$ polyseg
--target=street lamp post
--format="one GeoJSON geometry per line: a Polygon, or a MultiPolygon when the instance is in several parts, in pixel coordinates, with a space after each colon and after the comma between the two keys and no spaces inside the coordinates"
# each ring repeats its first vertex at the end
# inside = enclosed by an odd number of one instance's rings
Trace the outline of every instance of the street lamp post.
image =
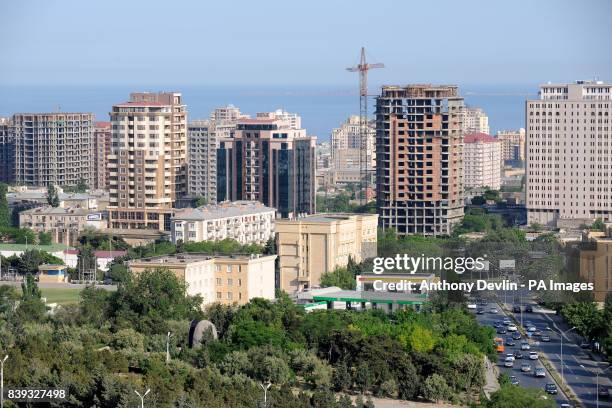
{"type": "Polygon", "coordinates": [[[267,406],[267,391],[270,387],[272,385],[270,381],[268,381],[265,385],[261,383],[259,384],[262,389],[263,389],[264,393],[264,408],[268,407],[267,406]]]}
{"type": "Polygon", "coordinates": [[[172,333],[170,332],[167,333],[166,350],[166,363],[169,363],[170,361],[169,344],[170,338],[172,337],[172,333]]]}
{"type": "Polygon", "coordinates": [[[561,372],[562,384],[565,384],[564,375],[564,371],[563,350],[563,338],[566,333],[568,333],[573,330],[577,328],[575,326],[564,332],[559,329],[560,335],[560,354],[561,372]]]}
{"type": "Polygon", "coordinates": [[[144,398],[150,391],[150,389],[147,389],[144,394],[141,395],[137,390],[134,390],[135,393],[140,397],[141,403],[141,408],[144,408],[144,398]]]}
{"type": "Polygon", "coordinates": [[[8,355],[4,355],[6,356],[1,360],[0,361],[0,408],[4,407],[3,401],[4,395],[4,382],[3,384],[4,378],[4,364],[7,359],[8,359],[8,355]]]}

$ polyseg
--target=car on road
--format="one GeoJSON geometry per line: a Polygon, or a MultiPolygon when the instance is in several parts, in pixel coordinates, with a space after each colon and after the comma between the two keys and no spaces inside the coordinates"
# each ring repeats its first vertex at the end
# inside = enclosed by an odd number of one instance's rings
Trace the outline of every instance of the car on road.
{"type": "Polygon", "coordinates": [[[503,319],[502,323],[506,326],[509,326],[507,325],[511,324],[511,320],[508,318],[504,318],[506,319],[503,319]]]}
{"type": "Polygon", "coordinates": [[[551,394],[558,394],[558,390],[556,384],[552,383],[546,383],[544,388],[546,393],[551,394]]]}
{"type": "Polygon", "coordinates": [[[506,359],[512,359],[513,362],[515,358],[513,353],[507,353],[506,355],[506,359]]]}
{"type": "Polygon", "coordinates": [[[527,332],[533,333],[537,331],[537,328],[534,326],[530,326],[527,328],[527,332]]]}
{"type": "Polygon", "coordinates": [[[535,360],[539,359],[539,355],[538,354],[536,351],[530,351],[529,354],[529,359],[531,360],[535,360]]]}
{"type": "Polygon", "coordinates": [[[511,337],[507,337],[505,341],[505,344],[508,346],[515,346],[516,344],[515,340],[511,337]]]}
{"type": "Polygon", "coordinates": [[[537,367],[536,369],[535,367],[534,376],[537,377],[546,377],[545,369],[542,367],[537,367]]]}
{"type": "Polygon", "coordinates": [[[517,350],[514,354],[515,359],[522,359],[524,356],[521,352],[517,350]]]}
{"type": "Polygon", "coordinates": [[[541,341],[544,342],[550,342],[551,340],[550,336],[548,335],[542,335],[541,337],[541,341]]]}
{"type": "Polygon", "coordinates": [[[502,327],[503,325],[501,321],[498,320],[494,322],[494,327],[497,328],[502,327]]]}
{"type": "Polygon", "coordinates": [[[520,383],[517,377],[515,376],[510,376],[509,378],[510,384],[518,386],[520,383]]]}
{"type": "Polygon", "coordinates": [[[524,373],[531,372],[532,368],[532,366],[531,365],[527,363],[523,363],[521,366],[521,372],[526,372],[524,373]]]}
{"type": "Polygon", "coordinates": [[[513,332],[517,331],[518,329],[516,325],[512,324],[511,324],[507,326],[507,330],[513,332]]]}
{"type": "Polygon", "coordinates": [[[521,349],[522,351],[529,350],[530,350],[530,346],[528,342],[524,341],[521,344],[521,349]]]}
{"type": "Polygon", "coordinates": [[[583,341],[580,343],[580,347],[584,349],[588,349],[592,346],[591,345],[589,342],[583,341]]]}
{"type": "Polygon", "coordinates": [[[517,305],[514,305],[513,308],[513,313],[520,313],[521,311],[521,307],[517,305]]]}
{"type": "Polygon", "coordinates": [[[484,308],[478,308],[476,312],[479,315],[481,315],[485,313],[485,312],[484,308]]]}
{"type": "Polygon", "coordinates": [[[604,385],[600,385],[599,388],[598,392],[599,398],[608,399],[610,396],[610,392],[608,387],[604,385]]]}
{"type": "Polygon", "coordinates": [[[497,333],[500,334],[505,334],[507,333],[507,329],[506,328],[502,326],[497,329],[497,333]]]}
{"type": "Polygon", "coordinates": [[[525,308],[525,312],[528,313],[532,313],[533,311],[533,307],[531,305],[527,305],[525,308]]]}
{"type": "Polygon", "coordinates": [[[514,359],[512,358],[506,357],[506,359],[504,361],[504,366],[507,367],[513,367],[514,363],[514,359]]]}
{"type": "Polygon", "coordinates": [[[515,340],[519,340],[521,339],[521,335],[520,332],[517,331],[512,334],[512,338],[515,340]]]}
{"type": "Polygon", "coordinates": [[[477,307],[476,303],[469,303],[468,305],[467,303],[467,308],[470,309],[477,309],[477,307]]]}
{"type": "Polygon", "coordinates": [[[534,333],[533,331],[533,336],[535,337],[539,337],[543,335],[542,331],[538,330],[537,329],[534,333]]]}
{"type": "Polygon", "coordinates": [[[492,307],[491,309],[490,307],[490,313],[495,314],[499,313],[498,312],[498,309],[496,307],[492,307]]]}

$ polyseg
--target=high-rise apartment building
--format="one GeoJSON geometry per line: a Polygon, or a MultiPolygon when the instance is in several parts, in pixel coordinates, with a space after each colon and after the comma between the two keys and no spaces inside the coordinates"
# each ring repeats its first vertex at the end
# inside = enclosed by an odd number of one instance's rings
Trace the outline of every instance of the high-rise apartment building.
{"type": "Polygon", "coordinates": [[[0,118],[0,182],[11,183],[14,181],[15,165],[14,167],[15,146],[14,135],[10,130],[10,122],[8,118],[0,118]]]}
{"type": "Polygon", "coordinates": [[[273,112],[261,112],[256,114],[256,118],[261,119],[275,119],[283,121],[290,129],[301,129],[301,117],[296,113],[290,113],[282,109],[278,109],[273,112]]]}
{"type": "Polygon", "coordinates": [[[107,165],[107,158],[110,154],[111,138],[111,122],[95,122],[94,127],[94,169],[93,188],[108,190],[107,165]]]}
{"type": "Polygon", "coordinates": [[[493,190],[499,190],[501,186],[501,171],[502,167],[501,154],[501,150],[502,146],[499,140],[487,134],[481,133],[471,133],[464,136],[463,159],[463,183],[465,188],[480,188],[487,187],[493,190]]]}
{"type": "Polygon", "coordinates": [[[216,157],[217,141],[214,122],[208,120],[189,122],[187,143],[188,149],[188,195],[193,198],[197,197],[201,197],[205,199],[207,203],[217,203],[217,164],[216,157]]]}
{"type": "Polygon", "coordinates": [[[112,136],[111,153],[108,157],[110,196],[109,208],[110,214],[110,227],[124,229],[150,229],[170,231],[172,210],[175,201],[186,193],[186,172],[187,115],[181,94],[176,92],[163,93],[131,93],[129,102],[113,105],[111,114],[112,136]]]}
{"type": "Polygon", "coordinates": [[[526,197],[529,223],[537,223],[555,228],[559,224],[574,223],[578,225],[599,218],[608,221],[612,220],[612,126],[610,122],[612,114],[612,84],[606,84],[600,81],[579,81],[569,84],[548,84],[540,86],[539,99],[526,101],[526,197]]]}
{"type": "Polygon", "coordinates": [[[462,128],[464,134],[471,133],[481,133],[490,134],[490,130],[488,121],[488,117],[484,111],[480,108],[474,107],[465,107],[463,111],[463,117],[462,128]]]}
{"type": "Polygon", "coordinates": [[[270,207],[276,208],[280,217],[290,217],[305,213],[313,213],[315,209],[315,137],[307,136],[305,129],[296,129],[292,128],[294,122],[272,117],[266,118],[260,117],[253,119],[242,119],[237,122],[235,130],[230,138],[220,139],[217,154],[217,201],[257,200],[270,207]]]}
{"type": "Polygon", "coordinates": [[[525,129],[522,128],[517,131],[497,131],[497,138],[502,144],[502,162],[525,162],[525,129]]]}
{"type": "MultiPolygon", "coordinates": [[[[333,129],[331,134],[332,158],[333,168],[336,175],[336,179],[340,182],[349,182],[340,175],[352,173],[356,173],[358,177],[356,181],[359,182],[361,146],[360,125],[360,117],[356,115],[352,115],[338,128],[333,129]]],[[[376,148],[375,128],[374,123],[369,122],[366,127],[367,131],[366,136],[366,156],[368,172],[375,172],[376,161],[375,146],[376,148]]]]}
{"type": "Polygon", "coordinates": [[[383,86],[376,103],[376,167],[377,203],[380,225],[384,228],[393,228],[400,234],[446,235],[451,233],[453,226],[461,221],[463,216],[462,121],[464,101],[459,95],[457,86],[409,85],[405,86],[383,86]]]}
{"type": "Polygon", "coordinates": [[[11,129],[15,143],[15,182],[24,185],[45,186],[51,184],[63,186],[70,186],[77,185],[83,179],[88,186],[93,186],[94,170],[94,145],[93,141],[94,133],[94,115],[90,113],[19,113],[12,116],[11,129]]]}

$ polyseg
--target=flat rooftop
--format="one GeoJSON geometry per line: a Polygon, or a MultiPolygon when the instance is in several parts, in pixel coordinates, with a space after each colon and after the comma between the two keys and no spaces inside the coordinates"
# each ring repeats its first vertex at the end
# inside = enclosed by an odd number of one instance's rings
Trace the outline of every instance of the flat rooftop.
{"type": "Polygon", "coordinates": [[[170,263],[168,264],[177,263],[191,263],[209,260],[230,260],[232,259],[244,261],[266,258],[272,257],[276,257],[276,255],[245,254],[219,255],[215,255],[200,253],[179,253],[181,254],[166,255],[136,259],[129,261],[128,264],[140,264],[144,263],[157,264],[170,263]]]}
{"type": "Polygon", "coordinates": [[[330,301],[353,302],[385,303],[408,304],[422,304],[428,301],[428,296],[425,294],[416,294],[399,292],[375,291],[362,291],[338,290],[325,293],[315,293],[311,296],[313,301],[330,301]]]}
{"type": "Polygon", "coordinates": [[[362,216],[377,216],[377,214],[363,213],[321,213],[319,214],[309,215],[297,218],[298,219],[282,220],[278,220],[279,222],[290,221],[310,222],[317,223],[329,223],[339,221],[348,220],[353,217],[362,216]]]}
{"type": "Polygon", "coordinates": [[[178,221],[185,220],[211,220],[257,214],[277,211],[274,208],[268,207],[257,201],[236,201],[234,202],[224,202],[213,205],[207,205],[196,208],[187,208],[176,211],[172,219],[178,221]]]}

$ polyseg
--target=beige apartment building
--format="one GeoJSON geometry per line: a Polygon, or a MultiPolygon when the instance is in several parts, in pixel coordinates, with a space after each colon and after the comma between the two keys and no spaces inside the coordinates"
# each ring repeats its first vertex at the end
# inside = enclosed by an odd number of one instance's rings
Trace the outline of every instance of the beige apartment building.
{"type": "Polygon", "coordinates": [[[350,257],[357,262],[376,256],[378,215],[372,214],[317,214],[296,219],[276,220],[276,234],[277,250],[279,258],[280,279],[279,286],[283,291],[292,294],[308,288],[319,287],[321,275],[338,267],[346,266],[350,257]]]}
{"type": "Polygon", "coordinates": [[[108,190],[107,165],[107,158],[110,154],[111,140],[111,122],[95,122],[94,127],[94,139],[93,143],[94,149],[94,154],[93,158],[94,162],[93,189],[108,190]]]}
{"type": "Polygon", "coordinates": [[[612,220],[612,108],[612,84],[606,84],[600,81],[578,81],[568,84],[548,84],[540,86],[539,99],[526,101],[526,197],[529,223],[537,223],[552,228],[562,225],[590,223],[598,217],[608,222],[612,220]]]}
{"type": "Polygon", "coordinates": [[[186,242],[216,241],[229,238],[237,241],[242,244],[256,244],[263,245],[274,236],[275,216],[276,210],[256,201],[239,201],[237,202],[225,202],[215,205],[208,205],[197,208],[188,208],[177,210],[172,219],[172,225],[171,236],[174,243],[181,241],[186,242]]]}
{"type": "Polygon", "coordinates": [[[94,169],[94,115],[90,113],[19,113],[12,116],[9,131],[12,135],[15,145],[14,163],[15,169],[14,179],[17,184],[33,186],[45,186],[52,184],[63,186],[76,186],[82,179],[89,187],[93,187],[94,169]]]}
{"type": "Polygon", "coordinates": [[[186,166],[187,132],[187,112],[180,93],[176,92],[163,93],[132,93],[129,102],[113,105],[111,114],[112,136],[111,153],[108,158],[110,197],[110,227],[117,229],[152,229],[162,231],[169,231],[171,227],[171,218],[175,201],[186,194],[187,170],[186,166]]]}
{"type": "MultiPolygon", "coordinates": [[[[359,171],[360,167],[361,143],[360,126],[360,117],[356,115],[352,115],[338,128],[333,129],[331,133],[331,146],[332,166],[337,171],[352,169],[359,171]]],[[[376,140],[376,135],[374,123],[368,123],[366,127],[366,154],[367,168],[374,171],[376,164],[376,157],[375,150],[376,140]]]]}
{"type": "Polygon", "coordinates": [[[587,231],[583,233],[582,240],[580,247],[580,275],[586,282],[593,283],[594,288],[593,292],[596,302],[604,302],[606,295],[612,291],[612,224],[606,224],[606,231],[587,231]]]}
{"type": "Polygon", "coordinates": [[[502,161],[507,162],[507,161],[524,162],[525,160],[525,129],[522,128],[517,131],[497,131],[497,138],[502,144],[502,161]]]}
{"type": "Polygon", "coordinates": [[[485,133],[472,133],[464,136],[463,159],[463,182],[465,188],[480,188],[487,187],[493,190],[499,190],[501,185],[501,171],[502,167],[501,154],[501,142],[497,139],[485,133]]]}
{"type": "Polygon", "coordinates": [[[464,107],[463,114],[462,129],[464,134],[473,133],[483,133],[488,134],[490,133],[490,129],[487,115],[480,107],[464,107]]]}
{"type": "Polygon", "coordinates": [[[187,294],[192,296],[199,295],[203,298],[203,306],[217,302],[225,304],[244,304],[257,297],[271,300],[275,298],[275,263],[276,255],[248,255],[214,256],[192,253],[185,253],[181,254],[170,255],[133,260],[128,262],[128,266],[131,272],[136,274],[148,269],[167,268],[187,285],[187,294]]]}
{"type": "Polygon", "coordinates": [[[107,228],[107,220],[102,212],[89,210],[84,208],[75,208],[69,207],[65,208],[57,207],[40,207],[22,211],[19,214],[19,224],[21,228],[27,228],[32,229],[35,233],[44,232],[51,233],[53,242],[70,246],[76,244],[80,235],[87,229],[95,229],[99,230],[107,228]]]}

